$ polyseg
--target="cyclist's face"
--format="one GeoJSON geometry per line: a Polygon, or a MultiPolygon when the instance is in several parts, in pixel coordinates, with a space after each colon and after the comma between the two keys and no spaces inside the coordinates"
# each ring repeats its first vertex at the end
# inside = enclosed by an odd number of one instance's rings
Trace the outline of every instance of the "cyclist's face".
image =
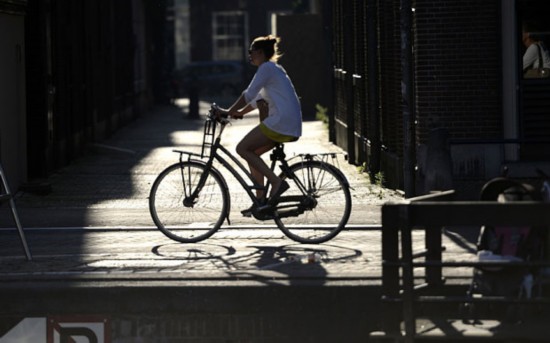
{"type": "Polygon", "coordinates": [[[258,66],[263,63],[266,59],[263,50],[259,49],[255,49],[252,45],[248,51],[249,55],[249,60],[252,65],[258,66]]]}

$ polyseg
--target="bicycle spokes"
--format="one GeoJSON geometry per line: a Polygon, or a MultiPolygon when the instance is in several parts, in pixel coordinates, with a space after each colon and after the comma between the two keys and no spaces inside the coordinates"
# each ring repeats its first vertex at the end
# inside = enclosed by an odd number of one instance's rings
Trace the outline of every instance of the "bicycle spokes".
{"type": "Polygon", "coordinates": [[[204,163],[190,161],[173,165],[161,173],[153,185],[149,200],[151,214],[156,225],[163,233],[172,239],[182,242],[196,242],[208,237],[218,230],[227,215],[228,201],[228,192],[224,182],[219,175],[207,168],[204,163]]]}
{"type": "Polygon", "coordinates": [[[304,243],[318,243],[326,241],[335,236],[346,224],[351,211],[351,198],[347,182],[334,167],[320,161],[305,161],[290,166],[290,179],[286,180],[291,186],[280,201],[275,212],[275,220],[278,226],[286,235],[295,240],[304,243]]]}

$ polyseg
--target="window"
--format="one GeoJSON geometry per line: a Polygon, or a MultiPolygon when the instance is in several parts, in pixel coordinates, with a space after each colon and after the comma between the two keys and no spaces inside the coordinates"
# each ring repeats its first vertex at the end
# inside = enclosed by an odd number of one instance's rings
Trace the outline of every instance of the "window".
{"type": "Polygon", "coordinates": [[[548,1],[534,0],[519,0],[517,4],[518,14],[518,22],[521,27],[520,45],[523,58],[522,65],[524,74],[524,78],[545,78],[535,73],[528,74],[528,72],[537,71],[538,68],[550,68],[550,59],[548,49],[548,45],[550,42],[550,25],[548,22],[548,15],[550,8],[550,4],[548,1]]]}
{"type": "Polygon", "coordinates": [[[527,161],[548,161],[550,157],[550,143],[549,139],[550,127],[550,79],[548,75],[550,71],[550,53],[548,49],[550,42],[550,25],[548,19],[548,14],[550,10],[550,2],[543,0],[518,0],[516,4],[517,14],[517,30],[519,37],[518,44],[519,50],[518,67],[520,71],[520,92],[519,107],[520,111],[519,122],[519,137],[523,142],[520,148],[520,160],[527,161]],[[538,70],[539,66],[546,69],[538,70]],[[538,47],[538,54],[534,47],[538,47]]]}
{"type": "Polygon", "coordinates": [[[243,60],[246,56],[245,54],[247,49],[245,48],[248,44],[248,19],[246,13],[238,11],[232,11],[228,12],[214,12],[212,21],[213,29],[213,60],[235,60],[239,61],[243,60]]]}

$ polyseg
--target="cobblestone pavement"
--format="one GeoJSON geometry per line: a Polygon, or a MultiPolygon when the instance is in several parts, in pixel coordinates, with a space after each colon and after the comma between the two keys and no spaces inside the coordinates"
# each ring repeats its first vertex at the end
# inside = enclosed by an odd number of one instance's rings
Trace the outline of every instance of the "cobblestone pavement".
{"type": "MultiPolygon", "coordinates": [[[[142,229],[122,230],[104,229],[72,230],[52,229],[28,230],[27,238],[33,253],[33,261],[25,262],[15,230],[2,231],[0,245],[2,266],[0,273],[2,280],[46,280],[88,277],[103,279],[125,278],[129,280],[147,280],[157,279],[177,281],[210,280],[252,280],[269,283],[286,283],[290,280],[304,278],[335,282],[362,284],[379,284],[381,275],[381,230],[355,230],[345,231],[328,243],[316,245],[298,244],[288,239],[277,229],[240,227],[233,229],[223,229],[207,240],[193,244],[182,244],[171,241],[156,230],[142,229]]],[[[443,242],[447,249],[445,256],[448,261],[473,258],[474,245],[461,239],[454,232],[446,232],[443,242]]],[[[470,276],[471,272],[467,268],[453,271],[452,278],[470,276]]],[[[414,237],[416,247],[423,244],[423,232],[417,232],[414,237]]]]}
{"type": "MultiPolygon", "coordinates": [[[[86,227],[90,226],[117,227],[153,226],[148,209],[148,197],[151,185],[158,174],[169,165],[177,162],[178,156],[173,149],[201,151],[204,118],[188,120],[185,108],[186,104],[183,100],[178,106],[169,106],[158,108],[119,130],[110,140],[90,147],[89,153],[57,171],[45,181],[51,185],[53,191],[47,195],[38,195],[27,192],[19,192],[16,197],[22,223],[26,227],[86,227]]],[[[353,211],[349,223],[380,224],[379,207],[384,201],[402,198],[398,193],[370,184],[366,175],[359,172],[357,167],[348,163],[341,149],[328,141],[328,130],[321,121],[306,121],[304,125],[304,135],[298,142],[286,144],[285,148],[288,158],[300,153],[331,152],[337,153],[335,162],[347,177],[352,189],[353,211]]],[[[257,124],[258,116],[251,114],[243,120],[236,120],[225,131],[222,142],[231,152],[244,134],[257,124]]],[[[231,176],[224,173],[229,185],[233,210],[237,212],[248,207],[250,201],[242,189],[231,176]]],[[[237,224],[253,224],[254,220],[239,215],[231,215],[231,220],[237,224]]],[[[14,225],[8,216],[2,216],[0,226],[7,227],[14,225]]],[[[201,113],[205,114],[209,107],[209,103],[201,103],[201,113]]]]}
{"type": "MultiPolygon", "coordinates": [[[[51,185],[52,192],[46,195],[39,195],[28,192],[19,192],[16,197],[19,214],[34,258],[32,262],[22,263],[21,247],[14,229],[0,230],[0,259],[3,278],[16,278],[25,275],[32,278],[76,275],[146,277],[184,278],[191,275],[239,279],[261,274],[268,278],[287,277],[291,275],[309,275],[335,279],[339,278],[369,280],[379,279],[381,264],[380,254],[381,244],[380,230],[367,230],[380,225],[380,207],[384,202],[402,200],[399,193],[370,184],[366,175],[347,162],[340,148],[329,142],[327,128],[319,121],[304,122],[304,136],[296,143],[286,144],[285,148],[288,158],[298,153],[335,152],[337,157],[336,163],[350,181],[353,207],[348,229],[326,244],[312,246],[297,244],[287,238],[269,222],[260,222],[240,216],[239,210],[249,206],[249,199],[232,178],[227,176],[232,201],[231,228],[222,230],[206,241],[190,245],[178,244],[166,238],[154,228],[148,209],[148,197],[151,184],[159,173],[170,164],[177,162],[178,155],[171,151],[176,148],[199,151],[201,147],[204,118],[190,119],[186,117],[186,102],[180,101],[176,105],[158,108],[121,129],[109,140],[90,147],[89,153],[63,168],[44,181],[51,185]],[[307,264],[307,256],[316,253],[319,261],[307,264]]],[[[258,121],[257,115],[250,115],[228,127],[222,140],[231,151],[245,133],[258,121]]],[[[448,252],[459,255],[472,254],[471,243],[463,244],[447,236],[448,252]]],[[[0,227],[14,228],[8,210],[3,206],[0,227]]],[[[207,113],[209,103],[201,103],[201,113],[207,113]]]]}

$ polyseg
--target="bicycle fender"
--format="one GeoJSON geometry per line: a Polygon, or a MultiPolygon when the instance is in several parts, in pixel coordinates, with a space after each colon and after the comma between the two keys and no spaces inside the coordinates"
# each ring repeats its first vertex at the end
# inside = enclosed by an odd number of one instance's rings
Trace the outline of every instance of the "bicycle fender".
{"type": "Polygon", "coordinates": [[[327,167],[333,171],[343,180],[344,186],[346,186],[349,190],[351,187],[347,178],[343,172],[332,164],[320,161],[309,161],[307,162],[301,162],[295,163],[289,166],[290,170],[291,169],[296,165],[313,164],[322,165],[326,167],[327,167]]]}

